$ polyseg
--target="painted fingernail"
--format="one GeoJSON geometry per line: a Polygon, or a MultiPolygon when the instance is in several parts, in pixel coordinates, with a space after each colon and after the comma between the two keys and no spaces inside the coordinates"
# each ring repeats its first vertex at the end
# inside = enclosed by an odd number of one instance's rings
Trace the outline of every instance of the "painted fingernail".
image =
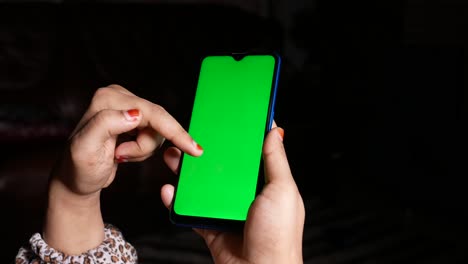
{"type": "Polygon", "coordinates": [[[118,163],[123,163],[128,162],[128,157],[124,156],[119,156],[116,158],[118,163]]]}
{"type": "Polygon", "coordinates": [[[203,151],[203,148],[200,146],[202,145],[200,145],[194,141],[193,142],[194,145],[198,150],[203,151]]]}
{"type": "Polygon", "coordinates": [[[131,109],[124,112],[124,114],[125,118],[129,121],[136,121],[138,118],[140,114],[140,111],[137,109],[131,109]]]}
{"type": "Polygon", "coordinates": [[[277,130],[281,140],[282,142],[284,138],[284,129],[278,127],[277,130]]]}

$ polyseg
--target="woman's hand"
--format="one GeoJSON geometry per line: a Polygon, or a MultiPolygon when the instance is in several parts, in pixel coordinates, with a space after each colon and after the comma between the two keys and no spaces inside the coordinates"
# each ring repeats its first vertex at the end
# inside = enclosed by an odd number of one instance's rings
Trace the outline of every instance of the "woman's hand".
{"type": "Polygon", "coordinates": [[[49,245],[69,254],[79,254],[102,243],[104,226],[101,214],[99,200],[101,189],[110,185],[114,179],[119,163],[141,161],[151,156],[156,149],[162,144],[165,139],[169,140],[176,146],[189,154],[197,156],[202,154],[202,148],[194,141],[177,121],[162,107],[139,97],[119,85],[113,85],[97,90],[87,110],[71,135],[65,152],[52,173],[49,188],[49,200],[45,225],[43,234],[46,241],[49,245]],[[125,135],[133,138],[123,142],[119,141],[125,135]]]}
{"type": "MultiPolygon", "coordinates": [[[[303,201],[291,173],[283,145],[283,128],[274,128],[269,133],[264,143],[263,151],[266,179],[266,183],[263,190],[256,198],[250,208],[242,236],[231,233],[200,229],[194,230],[203,237],[216,263],[302,263],[302,241],[305,212],[303,201]]],[[[167,164],[175,173],[177,169],[181,151],[175,148],[169,148],[165,153],[164,157],[167,164]]],[[[171,185],[164,185],[161,191],[162,202],[169,208],[171,204],[175,188],[171,185]]]]}
{"type": "Polygon", "coordinates": [[[84,196],[98,194],[101,189],[110,185],[114,178],[118,163],[125,162],[141,161],[151,156],[166,138],[185,151],[193,155],[201,155],[200,148],[176,120],[160,106],[138,97],[121,86],[112,85],[97,90],[88,109],[70,137],[69,147],[59,170],[54,173],[54,178],[61,180],[73,193],[84,196]],[[134,139],[117,145],[118,137],[125,133],[134,134],[134,139]]]}

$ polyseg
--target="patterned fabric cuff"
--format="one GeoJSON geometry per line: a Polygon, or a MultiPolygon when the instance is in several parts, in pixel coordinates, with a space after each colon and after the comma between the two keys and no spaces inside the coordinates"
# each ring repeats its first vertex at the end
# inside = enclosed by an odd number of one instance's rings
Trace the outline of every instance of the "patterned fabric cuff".
{"type": "Polygon", "coordinates": [[[130,264],[137,263],[137,254],[135,248],[130,243],[126,242],[120,230],[110,224],[106,224],[104,229],[105,237],[101,245],[82,254],[75,256],[67,255],[59,251],[48,246],[39,233],[34,234],[29,241],[31,247],[30,249],[22,248],[19,251],[16,258],[16,264],[29,263],[57,263],[70,264],[83,263],[87,264],[98,263],[121,263],[130,264]]]}

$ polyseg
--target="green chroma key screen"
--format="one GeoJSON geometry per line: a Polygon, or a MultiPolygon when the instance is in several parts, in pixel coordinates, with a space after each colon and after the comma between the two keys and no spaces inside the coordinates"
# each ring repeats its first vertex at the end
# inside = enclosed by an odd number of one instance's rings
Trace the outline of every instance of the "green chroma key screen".
{"type": "Polygon", "coordinates": [[[266,129],[275,68],[275,57],[271,55],[248,55],[240,60],[236,60],[231,56],[208,56],[202,61],[189,130],[190,135],[204,148],[203,156],[195,157],[184,154],[180,171],[180,175],[174,205],[174,210],[177,215],[226,219],[233,220],[246,220],[248,209],[255,198],[260,165],[263,142],[266,129]]]}

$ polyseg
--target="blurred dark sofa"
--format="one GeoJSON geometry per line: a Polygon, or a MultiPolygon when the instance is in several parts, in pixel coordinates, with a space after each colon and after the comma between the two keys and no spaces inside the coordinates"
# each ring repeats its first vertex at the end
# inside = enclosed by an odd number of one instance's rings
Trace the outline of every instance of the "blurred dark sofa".
{"type": "MultiPolygon", "coordinates": [[[[50,3],[24,4],[0,4],[0,138],[2,149],[0,165],[0,206],[3,212],[1,234],[2,238],[0,259],[11,259],[32,234],[40,230],[41,225],[47,177],[69,134],[85,109],[96,89],[110,84],[120,84],[138,95],[161,105],[186,126],[199,60],[202,55],[210,52],[259,50],[281,51],[282,32],[278,22],[235,6],[209,4],[91,3],[86,4],[50,3]]],[[[127,164],[120,169],[120,175],[111,188],[103,193],[103,210],[106,220],[121,228],[128,237],[172,230],[167,214],[159,199],[159,190],[163,182],[173,182],[172,175],[161,162],[160,155],[156,155],[143,164],[127,164]]],[[[200,251],[206,255],[206,248],[200,251]]]]}

